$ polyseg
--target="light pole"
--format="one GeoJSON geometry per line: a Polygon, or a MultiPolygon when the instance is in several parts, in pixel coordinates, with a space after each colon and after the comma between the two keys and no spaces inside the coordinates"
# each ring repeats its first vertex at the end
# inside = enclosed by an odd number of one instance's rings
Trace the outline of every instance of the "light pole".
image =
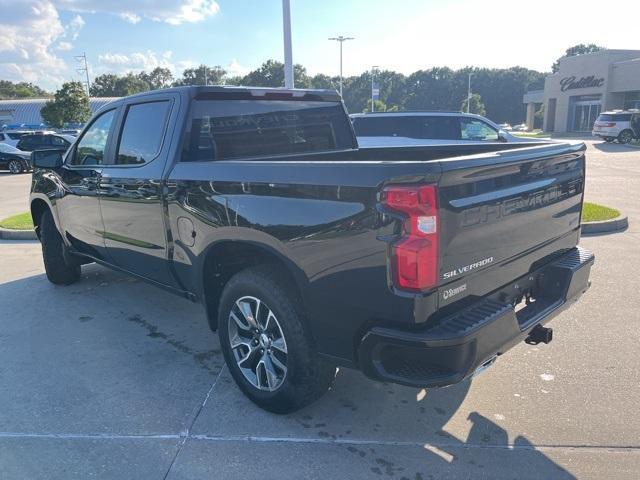
{"type": "Polygon", "coordinates": [[[330,37],[329,40],[338,41],[340,45],[340,83],[339,81],[340,89],[340,97],[343,93],[343,42],[354,39],[354,37],[345,37],[341,35],[337,37],[330,37]]]}
{"type": "Polygon", "coordinates": [[[291,28],[290,0],[283,0],[282,4],[283,6],[283,26],[284,48],[284,57],[285,63],[284,68],[285,88],[291,89],[294,88],[294,77],[292,55],[291,28]]]}
{"type": "Polygon", "coordinates": [[[470,113],[470,105],[472,93],[471,92],[471,81],[472,73],[469,73],[468,76],[468,89],[467,108],[467,113],[470,113]]]}
{"type": "Polygon", "coordinates": [[[378,71],[379,66],[372,66],[371,73],[371,105],[372,103],[371,109],[371,113],[375,112],[375,97],[380,95],[379,94],[379,88],[378,86],[378,91],[376,95],[375,89],[376,91],[375,84],[375,76],[378,71]]]}

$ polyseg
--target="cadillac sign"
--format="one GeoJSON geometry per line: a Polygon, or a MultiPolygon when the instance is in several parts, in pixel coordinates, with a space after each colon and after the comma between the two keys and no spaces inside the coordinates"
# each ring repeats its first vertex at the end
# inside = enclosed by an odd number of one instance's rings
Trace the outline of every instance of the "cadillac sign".
{"type": "Polygon", "coordinates": [[[576,89],[592,88],[601,87],[604,83],[604,78],[597,78],[592,75],[587,77],[582,77],[578,79],[574,76],[566,77],[560,80],[561,91],[564,92],[567,90],[576,89]]]}

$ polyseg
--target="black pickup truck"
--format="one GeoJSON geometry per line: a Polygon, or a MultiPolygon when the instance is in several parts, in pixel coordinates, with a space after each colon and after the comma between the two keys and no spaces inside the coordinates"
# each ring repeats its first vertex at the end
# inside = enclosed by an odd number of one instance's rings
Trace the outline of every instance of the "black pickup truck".
{"type": "Polygon", "coordinates": [[[372,378],[416,387],[440,387],[458,382],[484,368],[518,342],[549,343],[552,331],[543,325],[587,291],[593,255],[578,246],[585,176],[585,146],[581,143],[514,144],[503,143],[373,148],[359,148],[340,96],[331,91],[206,87],[185,87],[136,95],[113,102],[97,113],[65,155],[57,151],[35,151],[30,208],[42,248],[47,277],[55,284],[69,284],[81,278],[81,264],[96,262],[134,275],[205,306],[211,329],[217,330],[228,367],[242,391],[262,408],[277,412],[290,412],[317,399],[330,386],[338,366],[357,368],[372,378]]]}

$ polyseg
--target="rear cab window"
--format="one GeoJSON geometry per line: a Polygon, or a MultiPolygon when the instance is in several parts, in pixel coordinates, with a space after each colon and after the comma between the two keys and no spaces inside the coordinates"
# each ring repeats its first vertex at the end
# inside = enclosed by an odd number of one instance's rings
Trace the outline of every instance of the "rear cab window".
{"type": "Polygon", "coordinates": [[[324,152],[354,148],[351,126],[340,102],[305,100],[237,100],[197,99],[192,102],[189,122],[183,145],[182,161],[187,162],[290,155],[290,154],[324,152]]]}
{"type": "Polygon", "coordinates": [[[170,110],[170,101],[164,100],[129,105],[127,108],[120,136],[116,158],[116,165],[137,165],[149,162],[155,158],[160,152],[170,110]]]}

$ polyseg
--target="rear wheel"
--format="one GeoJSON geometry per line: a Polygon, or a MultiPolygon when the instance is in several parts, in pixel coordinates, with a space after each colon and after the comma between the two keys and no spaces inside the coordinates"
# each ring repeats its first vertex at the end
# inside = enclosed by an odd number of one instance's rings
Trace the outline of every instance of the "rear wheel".
{"type": "Polygon", "coordinates": [[[8,164],[8,168],[11,174],[17,174],[22,173],[23,169],[23,166],[21,162],[17,160],[10,160],[8,164]]]}
{"type": "Polygon", "coordinates": [[[327,391],[335,377],[335,367],[319,357],[304,326],[304,309],[295,289],[280,274],[278,268],[269,266],[249,268],[237,274],[227,283],[221,296],[218,319],[220,343],[229,369],[239,387],[247,397],[262,408],[275,413],[289,413],[313,402],[327,391]]]}
{"type": "Polygon", "coordinates": [[[67,285],[71,284],[79,280],[81,275],[81,267],[79,262],[75,262],[65,254],[65,246],[61,236],[57,229],[51,211],[47,210],[43,213],[40,225],[40,235],[43,257],[47,277],[53,284],[67,285]]]}
{"type": "Polygon", "coordinates": [[[623,144],[627,144],[630,143],[633,139],[633,133],[632,131],[627,129],[628,130],[624,130],[619,134],[618,139],[618,141],[623,144]]]}
{"type": "Polygon", "coordinates": [[[615,139],[615,137],[605,136],[607,137],[603,137],[604,141],[608,143],[612,143],[615,139]]]}

